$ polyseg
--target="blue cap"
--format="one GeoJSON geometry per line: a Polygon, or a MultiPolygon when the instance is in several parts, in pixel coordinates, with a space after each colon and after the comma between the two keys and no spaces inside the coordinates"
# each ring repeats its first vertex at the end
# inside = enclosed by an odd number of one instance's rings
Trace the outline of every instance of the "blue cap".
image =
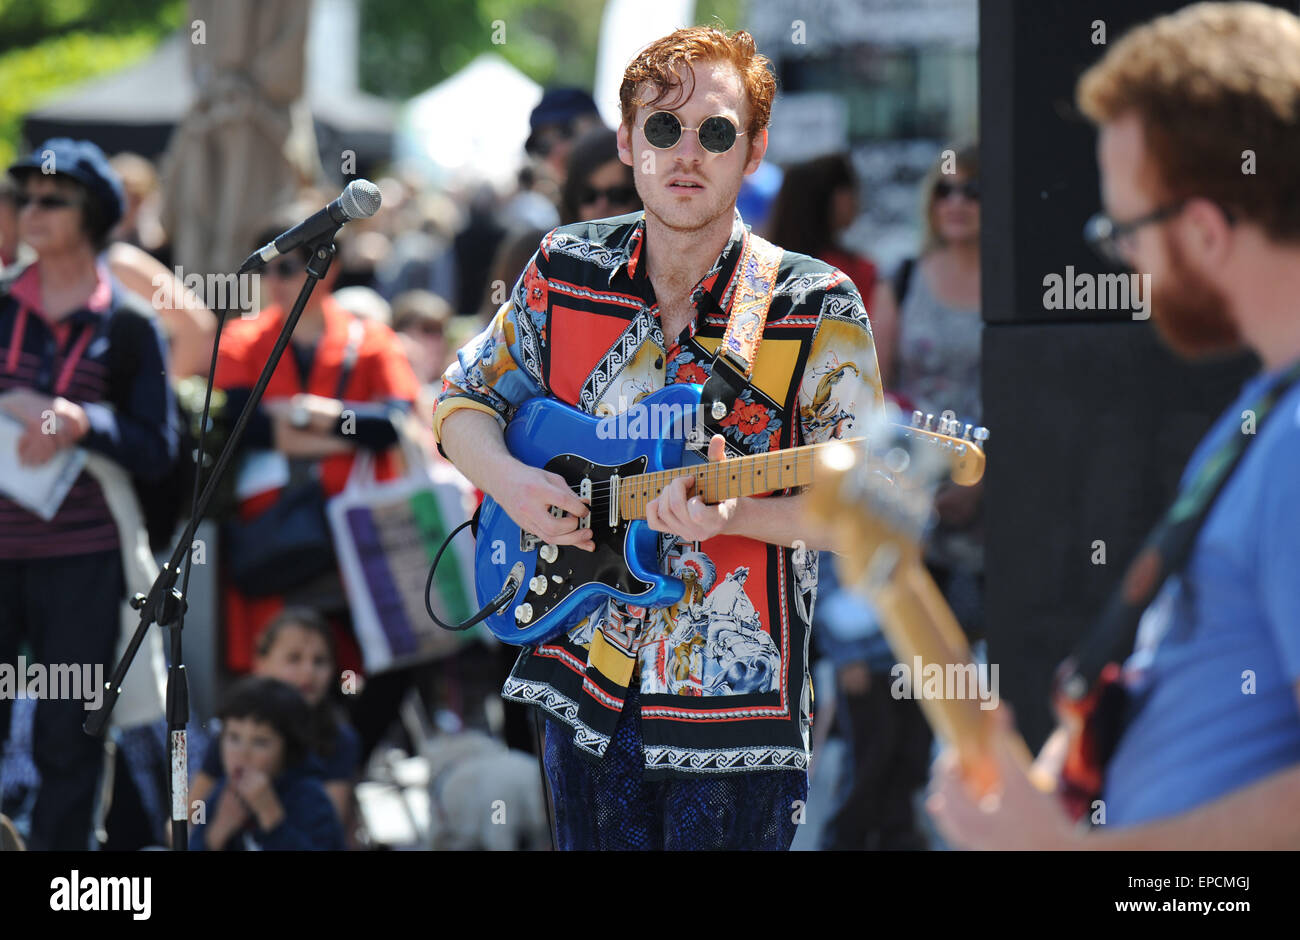
{"type": "Polygon", "coordinates": [[[593,97],[583,89],[575,87],[558,87],[545,90],[541,100],[531,113],[529,118],[530,134],[524,148],[531,151],[538,129],[546,125],[567,123],[579,116],[587,114],[599,114],[593,97]]]}
{"type": "Polygon", "coordinates": [[[125,211],[125,197],[121,180],[100,148],[90,141],[67,138],[52,138],[47,140],[28,156],[19,160],[9,167],[8,173],[20,180],[33,172],[43,172],[70,177],[83,185],[102,208],[110,230],[121,219],[125,211]]]}

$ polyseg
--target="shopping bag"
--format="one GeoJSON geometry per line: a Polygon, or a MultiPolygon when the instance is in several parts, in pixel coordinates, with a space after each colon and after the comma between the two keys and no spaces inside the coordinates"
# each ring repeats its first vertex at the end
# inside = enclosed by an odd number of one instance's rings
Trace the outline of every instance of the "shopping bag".
{"type": "MultiPolygon", "coordinates": [[[[425,585],[434,554],[449,532],[473,513],[473,488],[451,465],[434,463],[423,451],[401,419],[396,422],[405,472],[393,480],[377,481],[371,452],[359,450],[345,489],[327,503],[327,511],[356,636],[367,672],[376,673],[445,657],[467,642],[486,638],[479,628],[457,634],[438,628],[425,610],[425,585]]],[[[474,612],[472,539],[458,537],[443,555],[431,593],[431,604],[442,620],[459,623],[474,612]]]]}

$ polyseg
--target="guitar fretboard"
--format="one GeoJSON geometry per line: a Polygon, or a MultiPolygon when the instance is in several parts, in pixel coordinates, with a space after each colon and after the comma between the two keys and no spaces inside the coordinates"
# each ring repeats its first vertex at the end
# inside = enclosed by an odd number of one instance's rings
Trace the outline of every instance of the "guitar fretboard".
{"type": "MultiPolygon", "coordinates": [[[[636,475],[622,479],[619,484],[619,515],[625,519],[644,519],[647,504],[661,493],[675,478],[692,475],[696,480],[689,496],[701,495],[706,503],[715,504],[731,498],[767,493],[812,484],[817,451],[828,444],[815,444],[721,461],[636,475]]],[[[851,444],[863,442],[865,438],[853,438],[834,443],[851,444]]]]}

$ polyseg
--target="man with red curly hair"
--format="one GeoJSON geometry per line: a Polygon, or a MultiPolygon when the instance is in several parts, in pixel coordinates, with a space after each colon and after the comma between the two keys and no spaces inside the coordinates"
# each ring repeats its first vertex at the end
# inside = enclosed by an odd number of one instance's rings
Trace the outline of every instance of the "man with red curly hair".
{"type": "MultiPolygon", "coordinates": [[[[789,492],[706,505],[685,477],[671,484],[646,510],[649,527],[661,532],[661,569],[688,582],[684,599],[659,610],[610,601],[564,635],[522,652],[503,691],[505,698],[540,707],[547,716],[545,768],[555,800],[558,843],[564,849],[788,849],[804,814],[812,700],[807,651],[819,545],[801,494],[789,492]]],[[[628,67],[620,91],[619,156],[631,168],[645,211],[557,228],[548,234],[495,319],[449,367],[433,424],[445,454],[522,527],[551,543],[593,548],[592,533],[578,524],[588,510],[560,476],[525,465],[507,451],[501,431],[521,402],[544,394],[605,418],[669,383],[703,381],[710,375],[742,281],[741,260],[762,249],[735,209],[738,190],[763,159],[775,81],[749,35],[695,26],[652,42],[628,67]]],[[[843,273],[808,256],[775,250],[767,316],[747,386],[709,444],[709,460],[821,442],[861,424],[883,403],[869,323],[857,290],[843,273]],[[820,378],[845,363],[855,364],[823,407],[811,408],[820,378]]],[[[750,323],[751,307],[740,304],[736,323],[750,323]]]]}

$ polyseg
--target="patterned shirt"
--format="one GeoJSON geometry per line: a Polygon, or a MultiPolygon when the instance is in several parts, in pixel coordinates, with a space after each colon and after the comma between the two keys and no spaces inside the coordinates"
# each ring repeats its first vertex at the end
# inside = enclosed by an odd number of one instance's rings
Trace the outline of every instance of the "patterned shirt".
{"type": "MultiPolygon", "coordinates": [[[[817,579],[817,554],[724,534],[696,544],[663,533],[660,538],[660,569],[687,582],[686,595],[673,607],[654,609],[609,601],[563,636],[523,650],[503,690],[505,698],[539,706],[574,729],[576,747],[596,757],[605,755],[631,682],[638,682],[646,771],[649,776],[772,769],[803,770],[807,765],[813,705],[807,648],[817,579]]],[[[690,295],[698,316],[679,335],[666,340],[645,262],[643,213],[560,227],[547,234],[506,302],[485,330],[461,350],[447,372],[434,417],[435,434],[448,413],[468,406],[494,415],[503,427],[521,403],[536,396],[553,397],[604,418],[671,383],[704,383],[725,329],[748,231],[737,211],[729,242],[690,295]]],[[[871,329],[860,296],[845,274],[808,256],[785,251],[749,388],[720,424],[734,453],[763,453],[852,434],[883,401],[871,329]]]]}

